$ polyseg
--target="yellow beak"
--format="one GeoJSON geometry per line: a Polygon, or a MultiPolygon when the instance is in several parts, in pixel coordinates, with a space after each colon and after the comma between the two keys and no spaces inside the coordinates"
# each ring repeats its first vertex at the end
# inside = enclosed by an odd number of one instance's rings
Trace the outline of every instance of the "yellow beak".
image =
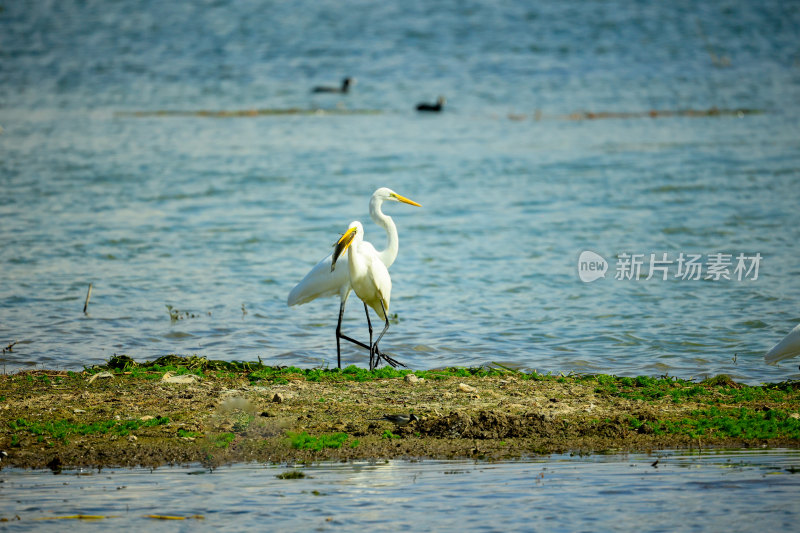
{"type": "Polygon", "coordinates": [[[347,230],[334,245],[334,251],[332,255],[331,273],[335,270],[335,265],[338,260],[345,252],[352,242],[357,230],[358,229],[354,227],[347,230]]]}
{"type": "Polygon", "coordinates": [[[409,204],[415,206],[421,207],[421,204],[395,193],[391,193],[391,196],[397,200],[401,202],[409,204]]]}

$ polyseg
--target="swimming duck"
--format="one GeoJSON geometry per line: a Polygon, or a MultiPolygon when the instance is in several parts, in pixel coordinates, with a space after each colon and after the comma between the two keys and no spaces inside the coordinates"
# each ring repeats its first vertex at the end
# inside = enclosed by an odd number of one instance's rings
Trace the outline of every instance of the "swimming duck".
{"type": "Polygon", "coordinates": [[[440,112],[443,108],[446,101],[444,96],[439,96],[436,104],[422,103],[418,104],[415,108],[419,111],[428,112],[440,112]]]}
{"type": "Polygon", "coordinates": [[[354,84],[354,80],[348,77],[343,79],[341,87],[318,86],[313,88],[312,93],[348,93],[351,83],[354,84]]]}

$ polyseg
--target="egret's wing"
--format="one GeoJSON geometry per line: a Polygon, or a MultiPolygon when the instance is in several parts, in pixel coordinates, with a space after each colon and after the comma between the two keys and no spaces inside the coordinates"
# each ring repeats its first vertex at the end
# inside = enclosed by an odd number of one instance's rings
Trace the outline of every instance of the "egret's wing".
{"type": "Polygon", "coordinates": [[[332,255],[328,256],[322,260],[293,288],[288,297],[287,304],[291,306],[303,304],[318,298],[339,295],[343,291],[347,291],[350,285],[348,258],[346,254],[338,259],[335,270],[331,272],[332,255]]]}
{"type": "Polygon", "coordinates": [[[799,355],[800,355],[800,323],[779,343],[768,352],[765,355],[766,362],[773,363],[799,355]]]}

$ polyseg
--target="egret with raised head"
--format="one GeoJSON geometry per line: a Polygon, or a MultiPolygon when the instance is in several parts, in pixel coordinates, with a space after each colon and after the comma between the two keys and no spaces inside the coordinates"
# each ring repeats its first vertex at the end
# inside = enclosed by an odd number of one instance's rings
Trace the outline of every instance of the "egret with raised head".
{"type": "MultiPolygon", "coordinates": [[[[341,333],[342,320],[347,299],[352,289],[348,269],[343,263],[348,260],[346,255],[339,259],[341,267],[332,271],[332,253],[319,262],[290,292],[287,302],[289,306],[300,305],[314,300],[318,298],[338,295],[340,299],[339,315],[336,330],[337,360],[338,367],[341,368],[341,354],[340,339],[344,339],[370,351],[370,346],[341,333]]],[[[370,247],[378,256],[387,269],[393,264],[399,252],[399,239],[397,229],[393,219],[382,211],[383,202],[394,201],[416,206],[421,205],[398,194],[388,188],[382,187],[375,191],[370,199],[369,210],[371,219],[385,230],[387,235],[387,247],[381,251],[376,251],[369,242],[363,241],[361,245],[363,249],[370,247]]],[[[379,356],[394,366],[397,362],[379,352],[379,356]]],[[[371,324],[365,304],[365,309],[371,334],[371,324]]]]}

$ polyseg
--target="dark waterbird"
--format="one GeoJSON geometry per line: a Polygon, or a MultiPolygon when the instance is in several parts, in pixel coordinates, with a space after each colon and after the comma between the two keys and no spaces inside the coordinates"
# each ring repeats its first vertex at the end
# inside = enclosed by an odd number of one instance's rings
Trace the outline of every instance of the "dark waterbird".
{"type": "Polygon", "coordinates": [[[421,103],[416,106],[417,111],[426,112],[441,112],[446,101],[444,96],[439,96],[436,104],[425,103],[421,103]]]}
{"type": "Polygon", "coordinates": [[[411,413],[412,414],[398,414],[386,415],[380,418],[372,419],[373,420],[389,421],[399,426],[403,426],[415,421],[421,420],[415,414],[411,413]]]}
{"type": "Polygon", "coordinates": [[[355,83],[355,81],[349,77],[343,79],[341,87],[319,86],[313,88],[312,93],[348,93],[350,85],[355,83]]]}

